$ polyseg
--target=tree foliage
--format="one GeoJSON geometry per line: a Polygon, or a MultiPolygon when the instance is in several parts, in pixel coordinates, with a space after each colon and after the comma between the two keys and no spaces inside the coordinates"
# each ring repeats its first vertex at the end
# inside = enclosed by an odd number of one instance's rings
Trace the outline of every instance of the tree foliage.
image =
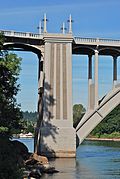
{"type": "Polygon", "coordinates": [[[85,113],[86,110],[85,109],[82,104],[75,104],[73,107],[73,125],[76,129],[76,127],[85,113]]]}
{"type": "Polygon", "coordinates": [[[111,113],[107,115],[103,121],[93,130],[91,134],[94,135],[95,135],[99,137],[104,134],[108,134],[117,133],[115,132],[120,133],[120,105],[118,105],[111,113]]]}
{"type": "Polygon", "coordinates": [[[25,111],[26,112],[22,112],[23,116],[23,119],[26,120],[30,121],[37,122],[37,117],[38,113],[37,112],[33,112],[25,111]]]}
{"type": "MultiPolygon", "coordinates": [[[[20,108],[16,101],[16,96],[19,90],[19,85],[17,84],[18,76],[20,72],[20,70],[21,58],[17,57],[17,55],[15,54],[9,53],[6,51],[4,51],[0,50],[1,51],[0,62],[0,135],[4,135],[11,136],[12,132],[12,130],[16,129],[20,127],[19,122],[22,117],[22,113],[20,112],[20,108]]],[[[0,40],[0,44],[1,44],[0,47],[2,47],[3,40],[0,40]]],[[[1,39],[2,36],[0,34],[0,39],[1,39]]]]}

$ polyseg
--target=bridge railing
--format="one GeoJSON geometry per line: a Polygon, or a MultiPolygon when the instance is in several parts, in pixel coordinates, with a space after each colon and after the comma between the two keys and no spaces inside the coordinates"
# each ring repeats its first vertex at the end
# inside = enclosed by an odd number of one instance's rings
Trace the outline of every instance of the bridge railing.
{"type": "Polygon", "coordinates": [[[0,32],[4,34],[6,36],[17,37],[30,38],[41,39],[44,37],[40,34],[36,34],[28,32],[19,32],[4,30],[0,30],[0,32]]]}
{"type": "Polygon", "coordinates": [[[87,43],[91,44],[89,43],[100,44],[115,44],[113,45],[117,44],[115,45],[120,45],[120,40],[109,39],[95,38],[88,38],[74,37],[75,42],[78,43],[87,43]]]}

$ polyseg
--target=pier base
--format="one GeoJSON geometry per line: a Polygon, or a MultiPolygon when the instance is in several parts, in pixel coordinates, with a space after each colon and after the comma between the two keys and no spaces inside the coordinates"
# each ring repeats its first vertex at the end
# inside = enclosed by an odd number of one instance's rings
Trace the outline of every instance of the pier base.
{"type": "Polygon", "coordinates": [[[55,126],[50,128],[48,127],[42,127],[41,130],[40,153],[42,155],[44,155],[51,158],[52,157],[58,157],[62,158],[63,157],[68,158],[72,158],[76,157],[76,133],[74,128],[70,127],[55,127],[55,126]]]}

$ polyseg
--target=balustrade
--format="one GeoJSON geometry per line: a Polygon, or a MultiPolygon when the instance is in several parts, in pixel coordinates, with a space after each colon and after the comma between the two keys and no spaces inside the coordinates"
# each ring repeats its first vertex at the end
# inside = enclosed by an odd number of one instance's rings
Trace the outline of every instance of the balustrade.
{"type": "Polygon", "coordinates": [[[110,43],[111,44],[115,44],[113,45],[117,44],[118,45],[119,44],[120,46],[120,40],[106,39],[99,38],[101,39],[97,38],[84,38],[78,37],[74,37],[75,42],[77,43],[81,42],[82,43],[95,43],[104,44],[102,43],[106,44],[110,43]]]}
{"type": "Polygon", "coordinates": [[[42,35],[40,34],[36,34],[28,32],[19,32],[11,31],[3,30],[5,31],[1,30],[0,31],[0,32],[4,34],[6,36],[20,37],[23,37],[26,38],[24,37],[29,38],[38,38],[36,39],[42,38],[42,35]]]}

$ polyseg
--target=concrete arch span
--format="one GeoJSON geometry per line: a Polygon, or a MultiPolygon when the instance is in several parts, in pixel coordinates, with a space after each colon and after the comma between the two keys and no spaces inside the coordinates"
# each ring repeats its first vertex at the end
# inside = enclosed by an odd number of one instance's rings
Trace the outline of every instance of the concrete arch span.
{"type": "Polygon", "coordinates": [[[73,47],[73,54],[77,54],[86,55],[94,55],[94,52],[95,48],[89,46],[79,45],[75,47],[73,47]]]}
{"type": "Polygon", "coordinates": [[[9,43],[4,43],[3,48],[6,50],[10,50],[16,48],[22,50],[20,51],[24,50],[22,51],[27,51],[32,52],[38,55],[39,58],[41,55],[41,49],[38,47],[33,45],[22,43],[11,43],[7,42],[9,43]]]}
{"type": "Polygon", "coordinates": [[[119,56],[120,54],[120,50],[114,47],[101,47],[103,48],[99,48],[99,50],[98,50],[100,55],[104,55],[115,56],[119,56]]]}
{"type": "Polygon", "coordinates": [[[105,97],[98,107],[98,108],[95,109],[91,111],[88,111],[82,119],[78,125],[76,129],[76,132],[78,136],[79,140],[79,144],[82,143],[82,142],[96,126],[111,112],[114,108],[120,104],[120,87],[118,87],[110,91],[105,97]]]}

